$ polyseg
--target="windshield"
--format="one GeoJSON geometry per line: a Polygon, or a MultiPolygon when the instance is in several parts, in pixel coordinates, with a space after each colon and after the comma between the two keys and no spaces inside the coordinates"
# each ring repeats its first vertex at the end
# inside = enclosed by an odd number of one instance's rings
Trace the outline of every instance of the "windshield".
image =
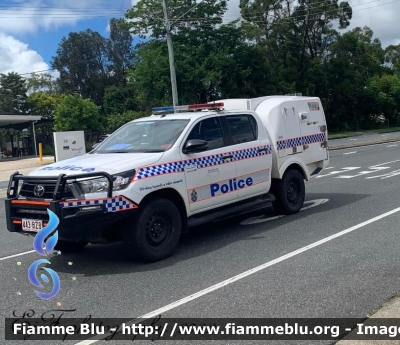
{"type": "Polygon", "coordinates": [[[130,122],[119,129],[103,142],[97,146],[93,153],[106,153],[153,152],[163,152],[171,148],[189,122],[189,120],[167,120],[145,121],[130,122]]]}

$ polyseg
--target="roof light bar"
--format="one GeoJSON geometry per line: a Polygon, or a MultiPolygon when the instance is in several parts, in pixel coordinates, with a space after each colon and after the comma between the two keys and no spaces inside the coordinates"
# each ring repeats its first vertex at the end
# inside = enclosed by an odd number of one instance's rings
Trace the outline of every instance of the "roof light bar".
{"type": "Polygon", "coordinates": [[[174,106],[158,107],[152,108],[152,112],[155,113],[164,113],[176,111],[181,111],[200,110],[205,109],[209,110],[216,109],[220,109],[224,107],[224,103],[222,102],[217,102],[219,103],[214,103],[196,104],[190,105],[174,106]]]}

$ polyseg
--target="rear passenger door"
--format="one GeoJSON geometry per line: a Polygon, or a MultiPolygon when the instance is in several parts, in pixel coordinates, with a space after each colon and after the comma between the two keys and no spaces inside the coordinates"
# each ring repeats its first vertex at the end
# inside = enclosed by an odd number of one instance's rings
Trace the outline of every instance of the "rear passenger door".
{"type": "Polygon", "coordinates": [[[181,148],[181,157],[184,163],[184,168],[187,190],[187,198],[192,212],[196,212],[233,202],[237,199],[237,191],[233,186],[233,180],[236,176],[236,165],[233,154],[230,151],[229,143],[228,139],[224,133],[221,117],[217,116],[200,120],[192,127],[181,148]],[[200,139],[208,142],[209,147],[206,151],[187,154],[183,153],[182,150],[187,141],[193,139],[200,139]]]}
{"type": "Polygon", "coordinates": [[[231,115],[226,115],[225,118],[230,136],[232,153],[236,162],[236,184],[238,188],[238,199],[240,199],[261,194],[268,192],[270,186],[271,166],[272,160],[269,141],[265,130],[262,123],[258,123],[254,115],[248,114],[239,115],[233,114],[231,115]]]}

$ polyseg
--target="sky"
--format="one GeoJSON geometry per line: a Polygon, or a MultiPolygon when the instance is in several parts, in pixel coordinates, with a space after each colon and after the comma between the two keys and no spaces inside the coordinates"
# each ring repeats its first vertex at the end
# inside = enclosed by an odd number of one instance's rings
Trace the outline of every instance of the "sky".
{"type": "MultiPolygon", "coordinates": [[[[136,0],[0,0],[0,73],[7,73],[13,71],[23,74],[45,70],[51,68],[51,60],[54,55],[62,38],[72,31],[82,31],[90,28],[108,38],[108,21],[114,17],[122,17],[127,9],[138,1],[136,0]]],[[[375,37],[380,38],[384,47],[390,44],[400,44],[400,22],[396,13],[400,13],[400,0],[348,0],[353,9],[353,18],[349,29],[359,26],[368,26],[374,31],[375,37]]],[[[229,7],[224,19],[228,21],[238,18],[240,14],[238,6],[240,0],[228,0],[229,7]]],[[[57,76],[57,71],[52,71],[53,76],[57,76]]]]}

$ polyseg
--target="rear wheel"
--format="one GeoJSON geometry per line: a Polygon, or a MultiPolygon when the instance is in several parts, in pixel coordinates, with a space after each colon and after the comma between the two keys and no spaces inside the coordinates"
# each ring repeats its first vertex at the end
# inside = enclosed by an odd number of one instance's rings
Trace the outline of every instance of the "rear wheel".
{"type": "Polygon", "coordinates": [[[134,216],[133,220],[126,232],[125,239],[128,251],[128,256],[135,259],[146,262],[155,262],[166,258],[171,255],[179,243],[182,227],[181,215],[175,204],[171,200],[161,198],[147,202],[141,209],[138,214],[134,216]]]}
{"type": "Polygon", "coordinates": [[[289,214],[293,214],[299,212],[303,205],[305,197],[305,187],[304,180],[302,175],[297,169],[291,169],[286,172],[281,180],[274,180],[273,193],[277,200],[273,204],[274,208],[278,213],[289,214]]]}
{"type": "Polygon", "coordinates": [[[83,249],[88,243],[89,242],[72,242],[60,240],[56,243],[55,250],[67,253],[75,252],[83,249]]]}

